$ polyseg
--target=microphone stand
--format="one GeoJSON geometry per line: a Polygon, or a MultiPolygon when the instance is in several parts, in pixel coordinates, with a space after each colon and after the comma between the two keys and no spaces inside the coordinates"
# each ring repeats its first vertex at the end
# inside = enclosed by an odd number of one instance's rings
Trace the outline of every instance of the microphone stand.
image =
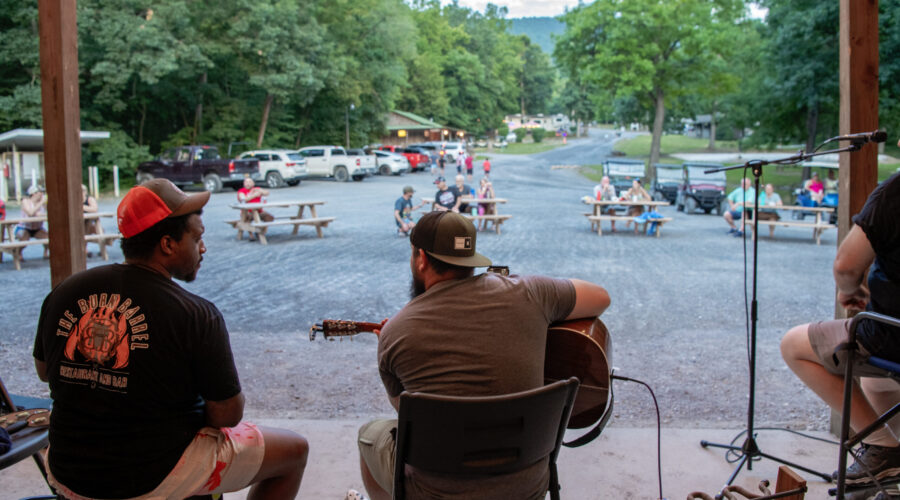
{"type": "MultiPolygon", "coordinates": [[[[816,156],[845,152],[858,151],[866,141],[854,141],[847,147],[819,152],[805,153],[801,151],[792,156],[771,161],[763,160],[751,160],[743,164],[706,170],[705,174],[736,169],[750,168],[754,177],[754,188],[757,199],[753,200],[753,247],[752,284],[749,374],[749,400],[747,420],[746,439],[740,447],[729,444],[719,444],[701,440],[700,445],[705,448],[710,447],[722,448],[740,453],[738,464],[725,485],[731,485],[745,464],[748,470],[752,470],[752,461],[766,458],[801,470],[821,478],[827,482],[832,482],[831,474],[825,474],[762,452],[756,442],[754,429],[756,356],[758,308],[757,296],[758,228],[758,198],[762,168],[767,165],[794,165],[816,156]]],[[[721,494],[715,498],[721,500],[721,494]]]]}

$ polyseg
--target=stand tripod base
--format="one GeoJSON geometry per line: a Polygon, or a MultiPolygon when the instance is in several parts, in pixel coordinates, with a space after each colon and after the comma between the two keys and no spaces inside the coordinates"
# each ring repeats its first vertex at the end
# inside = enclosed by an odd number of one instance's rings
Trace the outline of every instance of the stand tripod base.
{"type": "Polygon", "coordinates": [[[752,470],[752,461],[764,458],[780,463],[818,477],[827,482],[832,482],[832,475],[816,471],[795,463],[765,453],[760,450],[754,437],[748,437],[740,447],[729,444],[725,444],[713,443],[705,440],[701,440],[700,445],[704,448],[711,447],[720,448],[732,451],[739,452],[741,456],[736,467],[725,485],[731,485],[745,464],[748,470],[752,470]]]}

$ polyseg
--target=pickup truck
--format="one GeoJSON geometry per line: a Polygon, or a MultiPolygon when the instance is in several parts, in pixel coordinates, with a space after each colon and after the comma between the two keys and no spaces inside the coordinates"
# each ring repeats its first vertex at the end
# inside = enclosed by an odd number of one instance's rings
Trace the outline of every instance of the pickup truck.
{"type": "Polygon", "coordinates": [[[368,175],[374,174],[374,168],[365,168],[356,157],[348,156],[344,148],[333,146],[312,146],[303,148],[298,151],[306,160],[309,177],[331,177],[340,182],[346,182],[351,178],[355,181],[361,181],[368,175]]]}
{"type": "Polygon", "coordinates": [[[238,190],[247,176],[257,181],[261,181],[262,177],[259,170],[259,162],[255,159],[222,159],[216,147],[201,145],[193,145],[169,148],[151,161],[141,163],[137,170],[136,179],[139,184],[154,178],[165,178],[180,186],[187,186],[201,182],[208,191],[219,192],[226,185],[238,190]]]}

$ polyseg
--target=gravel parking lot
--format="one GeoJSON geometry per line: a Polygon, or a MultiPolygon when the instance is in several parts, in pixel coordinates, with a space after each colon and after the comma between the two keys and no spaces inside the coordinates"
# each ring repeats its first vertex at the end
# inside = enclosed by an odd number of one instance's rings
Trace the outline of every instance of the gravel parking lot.
{"type": "MultiPolygon", "coordinates": [[[[727,226],[718,216],[685,215],[668,206],[659,211],[673,218],[659,239],[625,232],[597,237],[582,214],[589,210],[579,199],[591,193],[592,183],[573,169],[550,169],[552,165],[599,164],[612,146],[600,133],[595,138],[574,140],[566,147],[533,156],[494,155],[492,175],[498,196],[510,200],[500,210],[513,216],[503,227],[503,234],[479,233],[478,250],[516,273],[580,278],[603,284],[611,293],[612,305],[603,318],[613,338],[613,364],[620,374],[646,381],[656,391],[665,426],[741,428],[746,423],[748,375],[744,288],[744,247],[750,263],[752,243],[726,235],[727,226]]],[[[324,200],[318,215],[338,218],[319,240],[309,226],[293,237],[286,227],[271,228],[268,246],[235,239],[235,232],[223,222],[237,214],[228,205],[236,200],[233,191],[214,194],[204,214],[207,251],[197,281],[185,287],[215,302],[225,315],[248,402],[247,415],[263,417],[341,418],[390,414],[375,362],[376,337],[367,335],[343,342],[308,341],[309,326],[324,318],[376,321],[396,313],[409,298],[408,239],[397,235],[391,217],[392,204],[406,184],[414,185],[417,197],[434,195],[431,175],[425,172],[397,177],[372,177],[361,182],[305,181],[296,187],[274,190],[269,200],[324,200]]],[[[830,229],[817,247],[807,230],[778,227],[775,240],[760,240],[759,304],[756,424],[818,429],[827,427],[828,410],[785,368],[777,345],[784,331],[795,324],[832,317],[834,288],[831,271],[837,233],[830,229]]],[[[18,392],[46,396],[48,390],[34,376],[30,352],[41,303],[49,288],[49,266],[36,247],[28,248],[22,271],[15,271],[8,257],[0,266],[0,299],[3,305],[0,353],[3,380],[18,392]]],[[[617,382],[614,425],[635,427],[654,424],[653,403],[644,388],[617,382]]],[[[116,200],[101,200],[101,210],[115,210],[116,200]]],[[[121,262],[121,252],[115,247],[110,259],[121,262]]],[[[104,263],[94,256],[89,267],[104,263]]]]}

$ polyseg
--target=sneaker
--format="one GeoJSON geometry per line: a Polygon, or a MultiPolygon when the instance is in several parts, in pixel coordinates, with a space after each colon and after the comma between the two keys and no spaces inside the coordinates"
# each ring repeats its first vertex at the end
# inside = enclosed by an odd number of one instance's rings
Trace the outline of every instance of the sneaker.
{"type": "Polygon", "coordinates": [[[735,228],[730,228],[728,232],[726,233],[730,235],[735,233],[739,231],[735,228]]]}
{"type": "MultiPolygon", "coordinates": [[[[888,447],[863,444],[863,448],[858,454],[854,463],[847,468],[846,481],[847,485],[867,483],[873,481],[869,474],[879,480],[900,476],[900,447],[888,447]]],[[[837,478],[838,474],[836,470],[832,477],[837,478]]]]}
{"type": "Polygon", "coordinates": [[[735,238],[739,238],[744,235],[744,232],[742,231],[735,230],[734,235],[735,238]]]}

